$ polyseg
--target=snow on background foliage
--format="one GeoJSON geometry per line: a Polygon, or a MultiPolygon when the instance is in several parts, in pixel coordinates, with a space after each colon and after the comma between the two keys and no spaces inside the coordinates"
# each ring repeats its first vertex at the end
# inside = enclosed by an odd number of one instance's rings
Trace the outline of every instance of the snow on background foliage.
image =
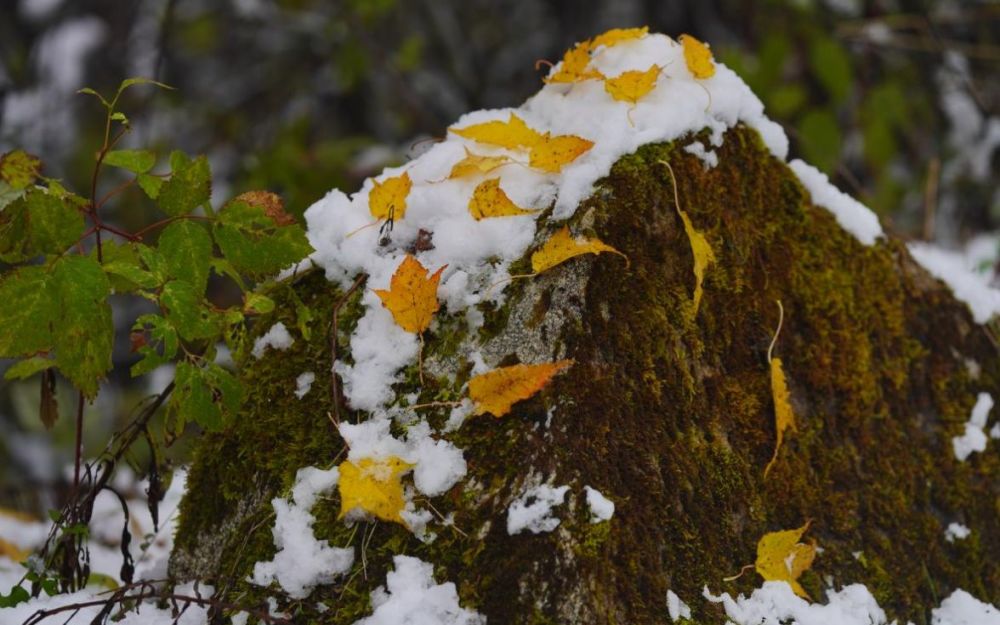
{"type": "MultiPolygon", "coordinates": [[[[414,466],[414,483],[403,518],[418,537],[432,540],[431,515],[413,504],[415,491],[429,497],[443,494],[465,476],[463,453],[419,416],[393,406],[401,369],[415,361],[419,348],[418,337],[399,328],[373,290],[389,287],[390,278],[422,230],[433,233],[433,247],[416,253],[418,260],[433,272],[446,264],[438,294],[449,314],[463,315],[473,331],[483,322],[476,304],[504,299],[503,289],[489,287],[509,277],[509,266],[535,243],[537,214],[476,221],[466,208],[477,181],[469,178],[448,179],[449,171],[471,149],[485,156],[502,155],[521,162],[521,152],[486,146],[451,134],[403,167],[386,169],[382,180],[406,173],[413,181],[404,218],[395,220],[389,245],[379,245],[380,228],[372,227],[368,201],[373,179],[350,197],[336,188],[306,211],[309,239],[316,251],[310,259],[344,289],[362,272],[369,277],[361,302],[365,311],[350,339],[353,364],[336,363],[350,407],[371,413],[370,419],[360,424],[341,423],[340,431],[349,448],[349,459],[398,457],[414,466]],[[390,433],[393,418],[408,427],[402,441],[390,433]]],[[[756,129],[773,156],[785,160],[789,143],[782,129],[764,115],[761,102],[735,73],[719,63],[712,77],[698,80],[687,69],[680,44],[665,35],[653,34],[596,50],[591,65],[608,77],[657,65],[664,69],[654,88],[633,106],[610,98],[601,81],[546,85],[519,108],[478,111],[464,115],[454,127],[507,119],[514,112],[537,132],[578,136],[595,143],[592,148],[554,174],[512,164],[496,170],[503,190],[520,207],[542,209],[554,204],[553,221],[567,220],[617,159],[648,143],[676,140],[708,128],[710,148],[721,146],[724,131],[741,123],[756,129]]],[[[350,570],[355,549],[320,543],[313,534],[311,508],[319,495],[337,484],[338,469],[302,468],[290,497],[273,499],[275,559],[257,563],[251,581],[263,585],[277,583],[291,598],[306,598],[314,587],[350,570]]],[[[878,625],[886,618],[866,587],[856,584],[827,592],[827,602],[811,604],[796,596],[785,582],[767,582],[749,597],[705,594],[705,600],[721,604],[731,621],[740,625],[787,622],[803,625],[878,625]]],[[[436,583],[432,564],[399,554],[384,586],[372,593],[372,614],[357,625],[472,625],[486,622],[484,617],[461,607],[453,582],[436,583]]],[[[789,164],[819,205],[829,209],[840,225],[866,245],[876,244],[883,232],[873,212],[831,185],[825,176],[799,160],[789,164]]],[[[510,504],[507,533],[552,531],[561,523],[555,513],[571,487],[536,483],[510,504]]],[[[914,245],[914,256],[947,281],[957,296],[969,303],[978,321],[1000,310],[1000,294],[928,250],[914,245]]],[[[1000,625],[998,611],[958,589],[933,612],[934,625],[1000,625]]],[[[0,615],[9,622],[40,609],[94,597],[91,591],[35,600],[0,615]]],[[[279,323],[254,344],[254,357],[281,357],[268,351],[286,349],[295,338],[279,323]]],[[[163,577],[170,540],[139,565],[139,576],[163,577]]],[[[614,504],[589,486],[585,496],[596,521],[612,519],[614,504]]],[[[664,615],[676,620],[687,613],[687,604],[671,591],[663,602],[664,615]]],[[[21,526],[25,547],[38,547],[48,526],[21,526]]],[[[702,159],[708,168],[716,165],[715,150],[694,142],[683,149],[702,159]]],[[[171,623],[168,612],[149,607],[141,612],[141,623],[171,623]]],[[[191,609],[180,622],[204,624],[204,611],[191,609]]],[[[3,579],[13,584],[19,576],[16,567],[4,564],[3,579]]],[[[312,379],[300,376],[296,390],[304,396],[312,379]]],[[[451,430],[460,426],[468,407],[449,422],[451,430]]],[[[83,610],[71,622],[87,622],[94,612],[83,610]]],[[[981,433],[985,422],[969,420],[981,433]]],[[[140,622],[132,614],[122,623],[140,622]]],[[[465,354],[481,368],[475,354],[465,354]]],[[[175,479],[176,496],[183,479],[175,479]]]]}

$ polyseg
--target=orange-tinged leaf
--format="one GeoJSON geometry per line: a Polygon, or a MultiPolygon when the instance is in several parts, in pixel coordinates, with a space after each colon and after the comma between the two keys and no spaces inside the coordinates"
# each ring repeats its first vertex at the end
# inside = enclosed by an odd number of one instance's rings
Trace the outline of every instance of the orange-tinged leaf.
{"type": "Polygon", "coordinates": [[[634,105],[654,88],[661,70],[659,66],[655,64],[645,71],[634,70],[625,72],[616,77],[605,80],[605,89],[614,100],[628,102],[634,105]]]}
{"type": "Polygon", "coordinates": [[[595,69],[589,67],[591,58],[590,53],[591,47],[589,42],[581,42],[566,52],[556,73],[544,79],[545,83],[573,83],[591,79],[604,79],[603,74],[595,69]]]}
{"type": "Polygon", "coordinates": [[[377,219],[389,219],[400,220],[404,217],[407,206],[406,200],[412,186],[411,179],[406,171],[401,175],[387,179],[381,182],[374,180],[372,189],[369,194],[369,208],[372,215],[377,219]]]}
{"type": "Polygon", "coordinates": [[[715,67],[712,55],[708,46],[692,36],[684,34],[680,36],[680,41],[683,47],[683,51],[686,64],[689,70],[694,77],[700,79],[704,79],[712,77],[715,72],[715,67]]]}
{"type": "Polygon", "coordinates": [[[415,258],[408,254],[392,276],[389,290],[375,290],[385,307],[390,310],[397,325],[409,332],[419,334],[427,328],[439,306],[437,291],[442,272],[447,265],[442,266],[433,274],[428,276],[428,270],[415,258]]]}
{"type": "Polygon", "coordinates": [[[488,156],[475,154],[466,148],[466,156],[452,167],[448,179],[452,179],[465,177],[473,175],[479,175],[488,173],[502,166],[511,162],[511,160],[508,156],[502,155],[488,156]]]}
{"type": "Polygon", "coordinates": [[[566,163],[570,163],[593,147],[594,143],[590,141],[574,135],[562,135],[552,136],[547,132],[540,141],[531,147],[529,158],[529,163],[531,167],[551,173],[558,173],[566,163]]]}
{"type": "Polygon", "coordinates": [[[382,459],[363,458],[357,462],[345,461],[339,465],[339,481],[338,486],[341,499],[341,510],[338,518],[343,518],[349,513],[357,509],[381,519],[407,525],[400,515],[406,504],[401,477],[414,466],[395,456],[382,459]]]}
{"type": "Polygon", "coordinates": [[[549,238],[542,247],[533,253],[531,259],[533,273],[540,273],[576,256],[590,253],[597,254],[604,252],[609,252],[617,254],[628,260],[625,254],[597,239],[576,238],[571,235],[568,226],[565,226],[549,238]]]}
{"type": "Polygon", "coordinates": [[[601,45],[610,47],[616,45],[621,42],[641,38],[648,34],[648,26],[642,27],[621,29],[619,28],[609,30],[604,33],[593,38],[590,43],[592,49],[595,49],[601,45]]]}
{"type": "Polygon", "coordinates": [[[525,215],[533,214],[535,210],[524,209],[518,206],[510,199],[499,185],[500,178],[493,178],[482,182],[475,189],[468,205],[469,211],[473,217],[478,221],[484,218],[525,215]]]}
{"type": "Polygon", "coordinates": [[[694,312],[697,313],[703,293],[702,286],[706,269],[710,263],[715,262],[715,254],[703,233],[695,229],[687,213],[678,207],[678,212],[682,220],[693,254],[693,271],[695,279],[695,286],[693,300],[694,312]]]}
{"type": "Polygon", "coordinates": [[[775,452],[771,460],[765,468],[764,474],[765,478],[776,460],[783,441],[785,430],[796,430],[795,417],[790,402],[790,396],[784,372],[781,359],[775,356],[770,362],[771,383],[775,414],[776,431],[777,431],[775,452]]]}
{"type": "Polygon", "coordinates": [[[449,128],[450,131],[462,137],[480,142],[510,149],[523,148],[529,148],[542,140],[543,136],[525,123],[520,117],[511,113],[508,122],[493,121],[476,124],[461,129],[449,128]]]}
{"type": "Polygon", "coordinates": [[[473,377],[469,383],[469,396],[475,405],[474,415],[491,413],[496,417],[500,417],[508,413],[513,405],[517,402],[531,397],[544,387],[557,374],[573,364],[572,359],[532,365],[520,364],[496,369],[473,377]]]}
{"type": "Polygon", "coordinates": [[[800,528],[767,533],[758,542],[755,569],[766,581],[785,581],[790,585],[795,593],[801,597],[808,599],[808,595],[797,581],[804,571],[808,570],[816,556],[816,545],[799,543],[798,541],[808,528],[810,523],[808,522],[800,528]]]}

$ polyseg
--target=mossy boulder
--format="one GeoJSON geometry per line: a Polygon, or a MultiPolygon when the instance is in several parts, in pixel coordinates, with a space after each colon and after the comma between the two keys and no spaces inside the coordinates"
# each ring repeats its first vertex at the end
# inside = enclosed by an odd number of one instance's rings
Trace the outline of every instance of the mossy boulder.
{"type": "MultiPolygon", "coordinates": [[[[423,386],[414,365],[399,393],[419,392],[419,402],[455,400],[470,376],[469,349],[478,348],[489,366],[572,358],[576,365],[504,418],[472,417],[447,438],[466,451],[468,477],[431,504],[440,515],[454,514],[454,527],[438,526],[436,540],[423,543],[398,524],[374,523],[351,528],[339,520],[336,492],[315,507],[317,537],[341,546],[356,544],[359,554],[353,573],[284,608],[303,622],[350,623],[370,612],[369,593],[383,583],[394,553],[412,555],[434,564],[438,581],[455,581],[463,606],[478,610],[493,624],[590,623],[667,624],[666,595],[668,588],[690,603],[697,623],[724,623],[722,608],[697,599],[703,588],[747,593],[761,583],[754,574],[723,582],[755,558],[755,544],[764,533],[811,523],[807,536],[824,549],[800,583],[816,599],[829,584],[865,583],[891,617],[928,624],[930,610],[958,586],[994,604],[1000,600],[1000,458],[995,445],[959,463],[950,440],[962,433],[978,391],[1000,395],[1000,362],[995,344],[948,289],[918,266],[895,237],[864,247],[812,199],[788,167],[765,149],[755,131],[741,126],[727,132],[714,169],[679,148],[682,143],[648,145],[621,159],[569,222],[575,233],[596,236],[627,254],[630,264],[613,255],[580,257],[529,280],[515,280],[504,307],[483,306],[483,329],[471,335],[463,319],[442,316],[426,337],[423,386]],[[571,485],[565,504],[555,510],[562,523],[551,533],[507,535],[507,508],[530,478],[571,485]],[[788,435],[766,480],[763,471],[774,452],[776,431],[767,353],[778,319],[778,299],[784,307],[784,323],[775,350],[783,362],[799,427],[788,435]],[[674,187],[663,160],[674,168],[681,205],[713,248],[716,260],[707,271],[700,308],[693,310],[692,249],[674,205],[674,187]],[[597,488],[616,503],[610,522],[590,524],[583,485],[597,488]],[[964,541],[946,542],[944,528],[959,521],[973,530],[964,541]]],[[[203,437],[191,468],[172,563],[173,575],[213,580],[226,597],[246,602],[274,593],[245,582],[255,562],[273,557],[271,498],[285,494],[300,467],[333,465],[345,447],[328,414],[357,422],[341,397],[330,397],[331,341],[337,341],[339,358],[350,359],[347,339],[360,313],[357,292],[339,309],[336,338],[330,335],[330,313],[343,295],[316,270],[288,284],[271,319],[294,329],[300,303],[323,313],[307,340],[299,334],[291,349],[242,364],[249,395],[240,417],[223,432],[203,437]],[[318,379],[304,399],[295,397],[296,377],[315,370],[318,379]]],[[[562,225],[541,220],[538,242],[562,225]]],[[[439,427],[448,415],[443,408],[429,420],[439,427]]]]}

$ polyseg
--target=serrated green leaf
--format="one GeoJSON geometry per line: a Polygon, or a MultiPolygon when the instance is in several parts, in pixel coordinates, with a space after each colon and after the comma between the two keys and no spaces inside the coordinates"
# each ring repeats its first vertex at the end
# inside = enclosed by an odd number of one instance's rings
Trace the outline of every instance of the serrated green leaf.
{"type": "Polygon", "coordinates": [[[4,209],[8,205],[19,198],[23,196],[23,190],[15,189],[5,182],[0,180],[0,209],[4,209]]]}
{"type": "Polygon", "coordinates": [[[96,397],[100,380],[112,366],[111,356],[114,336],[114,330],[110,306],[107,300],[110,293],[110,283],[100,265],[93,258],[82,256],[65,256],[56,261],[51,271],[51,287],[61,314],[52,327],[53,342],[56,348],[56,360],[59,370],[88,398],[96,397]]]}
{"type": "Polygon", "coordinates": [[[244,310],[250,312],[261,314],[265,314],[274,310],[275,306],[275,302],[271,299],[259,293],[250,293],[245,296],[244,310]]]}
{"type": "Polygon", "coordinates": [[[240,289],[246,293],[247,287],[243,278],[231,263],[224,258],[214,257],[211,261],[211,267],[216,275],[228,277],[235,282],[240,289]]]}
{"type": "Polygon", "coordinates": [[[182,362],[178,364],[175,376],[175,388],[168,406],[168,418],[174,421],[174,433],[180,433],[187,422],[194,421],[208,430],[219,430],[236,414],[242,401],[242,386],[236,378],[219,366],[211,363],[202,368],[188,362],[182,362]]]}
{"type": "Polygon", "coordinates": [[[166,262],[162,255],[158,250],[142,244],[137,244],[137,253],[147,268],[161,284],[166,282],[169,277],[169,273],[166,262]]]}
{"type": "Polygon", "coordinates": [[[149,314],[140,316],[133,326],[132,331],[149,332],[152,342],[160,345],[160,351],[157,351],[154,345],[150,344],[143,345],[137,352],[144,358],[133,365],[130,372],[133,377],[137,377],[153,370],[160,366],[169,362],[175,357],[179,348],[179,339],[177,331],[165,318],[158,315],[149,314]]]}
{"type": "Polygon", "coordinates": [[[41,371],[43,371],[55,366],[55,361],[47,357],[35,356],[33,357],[19,361],[10,367],[4,374],[4,378],[8,380],[19,380],[27,378],[41,371]]]}
{"type": "Polygon", "coordinates": [[[164,285],[160,298],[160,303],[166,314],[166,318],[171,322],[183,339],[188,340],[208,339],[216,336],[220,333],[221,329],[217,318],[207,306],[203,296],[203,291],[196,291],[193,285],[187,281],[173,280],[164,285]]]}
{"type": "Polygon", "coordinates": [[[0,179],[15,189],[23,189],[34,183],[38,177],[41,169],[41,160],[21,150],[17,149],[0,156],[0,179]]]}
{"type": "Polygon", "coordinates": [[[146,150],[117,150],[111,151],[106,154],[103,162],[107,165],[124,169],[137,174],[145,174],[153,168],[156,162],[156,156],[153,152],[146,150]]]}
{"type": "Polygon", "coordinates": [[[56,321],[60,312],[49,284],[50,276],[45,267],[37,266],[27,266],[8,273],[0,282],[0,357],[12,358],[31,355],[52,350],[52,336],[50,328],[56,321]]]}
{"type": "Polygon", "coordinates": [[[85,228],[83,216],[66,198],[61,198],[40,189],[33,189],[6,207],[0,214],[0,260],[11,263],[20,262],[42,254],[60,254],[78,241],[85,228]]]}
{"type": "Polygon", "coordinates": [[[167,214],[173,216],[186,215],[199,206],[208,202],[211,196],[211,174],[206,156],[200,156],[193,160],[189,160],[181,153],[176,151],[171,154],[172,175],[169,180],[162,185],[157,199],[160,207],[167,214]]]}
{"type": "Polygon", "coordinates": [[[191,220],[178,220],[166,227],[158,240],[158,248],[164,260],[167,272],[170,277],[185,281],[193,285],[196,292],[204,293],[207,283],[213,247],[211,238],[204,226],[191,220]]]}
{"type": "Polygon", "coordinates": [[[122,260],[105,262],[103,266],[105,272],[109,274],[109,278],[113,276],[119,278],[124,279],[127,283],[118,282],[122,287],[115,286],[115,291],[121,293],[135,292],[139,288],[151,289],[158,286],[159,282],[153,274],[144,270],[137,264],[122,260]]]}
{"type": "Polygon", "coordinates": [[[139,174],[137,177],[137,181],[139,186],[146,194],[150,199],[155,200],[159,197],[159,194],[164,183],[163,178],[147,174],[139,174]]]}
{"type": "Polygon", "coordinates": [[[214,233],[216,241],[227,260],[239,271],[255,276],[263,276],[275,273],[301,260],[313,251],[306,238],[304,230],[297,224],[278,227],[262,207],[252,206],[243,202],[231,202],[220,211],[214,233]]]}

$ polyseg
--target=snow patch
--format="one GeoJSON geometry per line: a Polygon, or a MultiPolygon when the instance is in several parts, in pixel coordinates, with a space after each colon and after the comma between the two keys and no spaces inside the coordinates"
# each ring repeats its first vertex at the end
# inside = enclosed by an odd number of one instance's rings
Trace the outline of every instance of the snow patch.
{"type": "Polygon", "coordinates": [[[969,420],[965,425],[965,430],[963,434],[952,438],[954,454],[957,459],[964,462],[971,453],[984,451],[988,442],[985,430],[987,417],[994,404],[992,396],[988,393],[982,392],[977,395],[977,400],[971,412],[969,420]]]}
{"type": "Polygon", "coordinates": [[[257,359],[261,358],[266,350],[269,348],[282,351],[287,350],[294,342],[294,338],[291,336],[286,327],[282,322],[278,322],[271,327],[265,334],[256,339],[252,351],[252,355],[257,359]]]}
{"type": "Polygon", "coordinates": [[[315,380],[315,373],[310,370],[299,375],[296,380],[296,389],[295,394],[298,399],[301,399],[310,391],[311,387],[315,380]]]}
{"type": "Polygon", "coordinates": [[[827,604],[811,603],[797,596],[786,582],[773,581],[765,583],[748,597],[741,595],[734,599],[727,592],[714,597],[706,586],[702,595],[711,602],[722,604],[728,618],[737,625],[755,625],[793,622],[799,625],[881,625],[887,622],[885,613],[865,586],[860,584],[852,584],[838,591],[829,590],[827,604]]]}
{"type": "Polygon", "coordinates": [[[542,484],[527,488],[511,505],[508,510],[507,527],[508,535],[514,535],[526,530],[536,534],[551,531],[558,527],[561,521],[551,516],[553,507],[562,504],[566,493],[569,489],[567,485],[556,487],[546,484],[542,484]]]}
{"type": "Polygon", "coordinates": [[[970,535],[971,531],[968,527],[956,522],[951,522],[945,530],[945,538],[947,542],[952,543],[957,539],[960,540],[964,539],[970,535]]]}
{"type": "Polygon", "coordinates": [[[672,622],[676,622],[680,619],[691,619],[691,611],[689,606],[675,594],[672,590],[668,590],[666,596],[668,613],[672,622]]]}
{"type": "Polygon", "coordinates": [[[1000,314],[1000,290],[993,287],[990,282],[990,276],[985,273],[979,273],[969,266],[965,255],[959,252],[950,251],[927,243],[913,242],[907,246],[914,259],[930,273],[948,286],[956,298],[966,303],[971,311],[974,319],[978,323],[983,324],[995,315],[1000,314]]]}
{"type": "Polygon", "coordinates": [[[586,498],[591,514],[590,523],[597,523],[611,519],[615,510],[615,504],[607,498],[599,491],[589,486],[585,486],[586,498]]]}
{"type": "Polygon", "coordinates": [[[932,625],[1000,625],[1000,610],[993,606],[978,600],[967,592],[961,589],[957,589],[942,602],[941,606],[932,611],[932,625]]]}
{"type": "Polygon", "coordinates": [[[700,159],[704,164],[706,170],[716,167],[718,164],[718,156],[714,150],[708,151],[701,142],[696,141],[687,145],[683,149],[684,151],[693,155],[700,159]]]}
{"type": "Polygon", "coordinates": [[[885,235],[875,213],[852,197],[844,193],[831,184],[826,174],[799,159],[795,159],[788,164],[803,185],[810,193],[813,203],[830,211],[840,225],[865,245],[873,245],[877,239],[885,235]]]}

